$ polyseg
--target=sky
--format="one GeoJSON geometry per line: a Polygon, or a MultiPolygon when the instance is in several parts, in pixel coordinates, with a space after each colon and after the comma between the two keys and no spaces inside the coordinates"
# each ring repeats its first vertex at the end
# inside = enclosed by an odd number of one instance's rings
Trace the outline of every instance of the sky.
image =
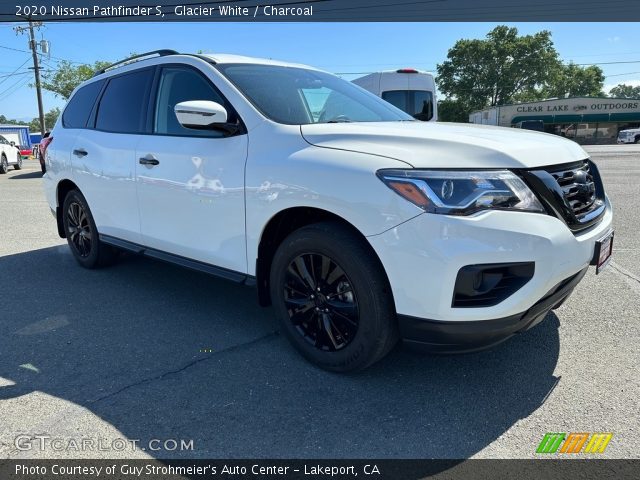
{"type": "MultiPolygon", "coordinates": [[[[65,23],[47,23],[37,33],[38,39],[47,39],[51,45],[51,58],[44,61],[44,68],[54,69],[60,58],[82,63],[92,63],[98,60],[117,61],[127,57],[132,51],[137,53],[169,47],[180,52],[229,53],[269,58],[307,64],[338,74],[349,80],[368,72],[405,67],[412,67],[435,72],[436,64],[445,60],[448,49],[460,38],[482,38],[499,23],[167,23],[65,23]]],[[[606,76],[605,91],[620,83],[640,85],[640,29],[638,23],[505,23],[517,27],[521,34],[529,34],[545,29],[550,30],[556,48],[563,60],[581,64],[604,62],[631,62],[600,65],[606,76]]],[[[33,82],[31,54],[27,50],[27,35],[17,35],[13,28],[16,24],[0,24],[0,114],[25,122],[37,116],[36,90],[30,86],[33,82]]],[[[64,106],[64,100],[44,91],[43,100],[45,110],[64,106]]]]}

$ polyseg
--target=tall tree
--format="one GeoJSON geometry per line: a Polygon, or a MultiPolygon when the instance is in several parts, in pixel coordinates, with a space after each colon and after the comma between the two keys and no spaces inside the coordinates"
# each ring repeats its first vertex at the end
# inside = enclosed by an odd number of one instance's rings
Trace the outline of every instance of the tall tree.
{"type": "Polygon", "coordinates": [[[96,71],[108,66],[110,62],[97,61],[92,65],[75,65],[68,61],[63,60],[58,63],[58,68],[53,72],[43,74],[42,88],[50,91],[57,95],[67,100],[77,85],[92,77],[96,71]]]}
{"type": "Polygon", "coordinates": [[[605,78],[602,69],[596,65],[592,66],[582,67],[570,62],[569,64],[558,66],[552,73],[547,84],[542,88],[541,93],[544,98],[555,97],[559,98],[573,96],[604,96],[602,90],[605,78]]]}
{"type": "MultiPolygon", "coordinates": [[[[60,113],[60,109],[56,107],[52,109],[45,113],[45,124],[47,130],[51,130],[55,124],[60,113]]],[[[39,132],[40,127],[39,118],[35,117],[29,124],[30,130],[32,132],[39,132]]]]}
{"type": "Polygon", "coordinates": [[[438,120],[445,122],[456,122],[467,123],[469,120],[469,112],[463,104],[458,100],[449,98],[446,98],[438,102],[438,120]]]}
{"type": "Polygon", "coordinates": [[[636,99],[640,98],[640,86],[634,86],[623,84],[619,84],[612,88],[609,93],[609,96],[613,98],[631,98],[636,99]]]}
{"type": "Polygon", "coordinates": [[[511,103],[517,95],[535,92],[548,82],[552,74],[560,65],[557,52],[553,45],[550,32],[545,30],[531,35],[519,36],[517,28],[498,26],[488,33],[485,39],[464,39],[457,41],[447,54],[447,60],[437,66],[439,89],[448,97],[452,97],[459,101],[468,112],[486,107],[511,103]]]}

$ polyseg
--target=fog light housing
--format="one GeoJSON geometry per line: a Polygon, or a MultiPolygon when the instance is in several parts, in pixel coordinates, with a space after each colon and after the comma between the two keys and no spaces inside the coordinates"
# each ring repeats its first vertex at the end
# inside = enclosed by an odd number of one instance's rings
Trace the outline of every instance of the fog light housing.
{"type": "Polygon", "coordinates": [[[494,306],[503,301],[522,287],[533,277],[535,269],[535,262],[518,262],[514,263],[503,263],[468,265],[458,271],[454,288],[452,303],[452,308],[473,308],[494,306]]]}

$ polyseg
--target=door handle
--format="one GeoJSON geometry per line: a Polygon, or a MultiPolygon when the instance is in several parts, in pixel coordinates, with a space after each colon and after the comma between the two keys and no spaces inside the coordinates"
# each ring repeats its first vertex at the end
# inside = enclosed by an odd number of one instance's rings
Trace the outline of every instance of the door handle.
{"type": "Polygon", "coordinates": [[[151,155],[150,154],[148,155],[139,159],[139,163],[142,165],[153,166],[158,165],[160,162],[155,158],[151,155]]]}
{"type": "Polygon", "coordinates": [[[88,153],[87,151],[81,148],[79,149],[74,149],[73,152],[74,155],[80,158],[84,157],[89,154],[88,153]]]}

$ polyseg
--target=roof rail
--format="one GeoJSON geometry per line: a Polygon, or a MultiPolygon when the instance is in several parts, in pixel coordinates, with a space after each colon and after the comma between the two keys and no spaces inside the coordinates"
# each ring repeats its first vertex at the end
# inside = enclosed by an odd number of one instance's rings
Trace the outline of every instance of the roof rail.
{"type": "Polygon", "coordinates": [[[99,70],[94,73],[94,77],[98,75],[102,74],[111,69],[123,64],[133,63],[135,61],[141,61],[139,60],[155,55],[160,56],[175,55],[180,53],[174,50],[166,49],[157,50],[135,55],[120,61],[112,64],[104,68],[99,70]]]}

